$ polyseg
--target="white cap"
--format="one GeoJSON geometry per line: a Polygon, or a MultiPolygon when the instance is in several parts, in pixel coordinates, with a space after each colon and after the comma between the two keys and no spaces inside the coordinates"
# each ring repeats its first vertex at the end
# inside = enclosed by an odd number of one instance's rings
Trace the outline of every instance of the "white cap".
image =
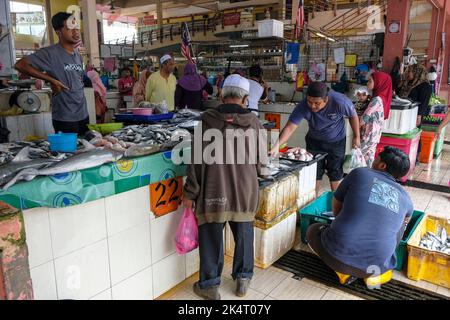
{"type": "Polygon", "coordinates": [[[235,87],[240,88],[249,93],[250,86],[249,81],[245,78],[237,74],[232,74],[227,77],[224,82],[223,87],[235,87]]]}
{"type": "Polygon", "coordinates": [[[173,58],[168,54],[165,55],[160,58],[160,63],[163,64],[167,61],[173,58]]]}

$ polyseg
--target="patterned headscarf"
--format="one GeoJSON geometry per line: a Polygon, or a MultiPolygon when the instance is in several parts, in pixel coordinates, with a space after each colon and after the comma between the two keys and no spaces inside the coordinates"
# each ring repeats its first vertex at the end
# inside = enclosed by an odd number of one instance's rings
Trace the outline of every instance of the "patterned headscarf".
{"type": "Polygon", "coordinates": [[[403,75],[398,94],[401,98],[408,98],[412,90],[419,85],[425,82],[428,82],[427,77],[428,72],[424,66],[418,64],[414,64],[407,67],[403,75]],[[409,72],[413,72],[414,78],[411,82],[408,78],[409,72]]]}

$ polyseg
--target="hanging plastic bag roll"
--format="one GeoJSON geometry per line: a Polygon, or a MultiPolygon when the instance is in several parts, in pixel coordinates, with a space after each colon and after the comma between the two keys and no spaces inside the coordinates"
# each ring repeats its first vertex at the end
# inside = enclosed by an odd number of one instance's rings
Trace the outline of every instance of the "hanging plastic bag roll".
{"type": "Polygon", "coordinates": [[[196,218],[192,209],[186,208],[185,207],[183,215],[179,223],[176,233],[175,241],[176,247],[176,251],[180,254],[185,254],[192,251],[198,247],[198,227],[197,223],[196,218]]]}

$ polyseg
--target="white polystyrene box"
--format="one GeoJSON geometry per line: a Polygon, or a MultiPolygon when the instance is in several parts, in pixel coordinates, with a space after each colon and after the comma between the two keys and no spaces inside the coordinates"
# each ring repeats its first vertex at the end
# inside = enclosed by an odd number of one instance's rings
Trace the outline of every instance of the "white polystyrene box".
{"type": "Polygon", "coordinates": [[[275,20],[271,19],[266,19],[268,20],[264,20],[258,21],[258,36],[259,38],[272,37],[276,37],[283,38],[284,34],[284,26],[282,21],[275,20]]]}
{"type": "Polygon", "coordinates": [[[418,107],[413,107],[415,108],[401,110],[393,109],[390,110],[390,114],[388,119],[384,120],[383,129],[383,133],[398,134],[405,134],[416,128],[416,123],[418,111],[418,107]]]}
{"type": "Polygon", "coordinates": [[[300,196],[299,197],[297,201],[297,205],[300,211],[300,209],[301,209],[313,201],[316,197],[316,192],[317,191],[313,190],[308,193],[304,194],[300,196]]]}
{"type": "Polygon", "coordinates": [[[317,162],[313,164],[308,166],[303,167],[299,172],[299,192],[298,194],[299,198],[304,195],[310,193],[315,190],[316,186],[317,170],[317,162]]]}
{"type": "MultiPolygon", "coordinates": [[[[254,227],[254,250],[255,266],[262,268],[267,268],[279,259],[293,247],[295,239],[297,212],[293,212],[286,218],[270,228],[265,230],[263,230],[257,227],[254,227]]],[[[234,241],[232,233],[228,223],[226,227],[225,244],[225,254],[231,257],[234,255],[234,241]]]]}

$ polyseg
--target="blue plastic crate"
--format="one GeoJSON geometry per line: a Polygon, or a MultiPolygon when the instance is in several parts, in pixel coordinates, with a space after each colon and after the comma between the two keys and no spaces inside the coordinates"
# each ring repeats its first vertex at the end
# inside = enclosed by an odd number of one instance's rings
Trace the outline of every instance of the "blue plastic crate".
{"type": "MultiPolygon", "coordinates": [[[[326,192],[310,204],[299,210],[301,231],[301,239],[303,243],[307,243],[306,238],[306,233],[309,226],[315,223],[320,223],[331,224],[333,220],[320,214],[326,211],[332,211],[332,204],[333,192],[326,192]]],[[[403,235],[402,239],[396,249],[397,263],[395,270],[402,270],[404,264],[407,260],[407,243],[409,239],[422,219],[425,213],[420,211],[414,211],[412,216],[403,235]]]]}
{"type": "Polygon", "coordinates": [[[115,117],[115,121],[120,122],[155,122],[172,119],[174,115],[174,113],[168,113],[166,114],[158,114],[145,116],[145,115],[122,114],[116,114],[115,117]]]}

